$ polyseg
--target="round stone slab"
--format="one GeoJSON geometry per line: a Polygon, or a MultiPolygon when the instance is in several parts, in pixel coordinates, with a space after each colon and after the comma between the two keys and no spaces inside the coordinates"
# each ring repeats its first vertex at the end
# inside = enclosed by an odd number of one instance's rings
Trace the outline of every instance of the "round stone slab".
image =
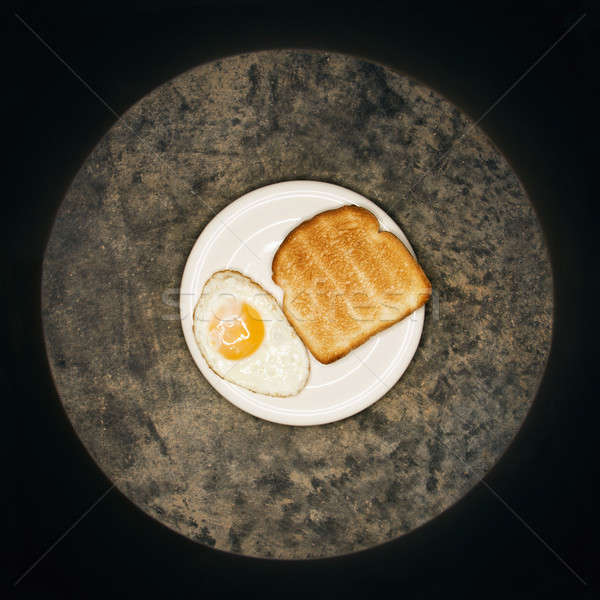
{"type": "Polygon", "coordinates": [[[99,466],[125,495],[160,522],[202,544],[246,555],[287,559],[323,557],[356,551],[391,540],[435,517],[473,487],[501,455],[525,417],[541,377],[550,343],[552,305],[550,265],[536,217],[516,176],[480,129],[439,95],[395,71],[357,58],[324,52],[271,51],[231,57],[200,66],[164,84],[131,108],[103,139],[77,174],[59,211],[44,260],[42,309],[48,356],[62,403],[77,433],[99,466]],[[427,306],[421,343],[403,378],[376,404],[351,418],[323,426],[295,427],[267,422],[243,412],[222,398],[204,379],[186,347],[179,319],[178,289],[186,259],[204,226],[233,200],[254,189],[276,182],[306,179],[329,182],[355,191],[381,206],[404,230],[435,290],[427,306]]]}

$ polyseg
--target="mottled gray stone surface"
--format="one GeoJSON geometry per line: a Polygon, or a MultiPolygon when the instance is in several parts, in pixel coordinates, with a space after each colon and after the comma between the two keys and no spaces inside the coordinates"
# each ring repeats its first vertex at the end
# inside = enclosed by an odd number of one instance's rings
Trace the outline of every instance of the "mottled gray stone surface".
{"type": "Polygon", "coordinates": [[[438,95],[397,73],[358,59],[333,54],[285,51],[236,56],[202,66],[167,83],[134,106],[108,134],[85,163],[64,200],[48,246],[43,274],[43,314],[49,359],[66,412],[91,455],[114,482],[140,508],[168,526],[204,544],[249,555],[281,558],[329,556],[365,548],[392,539],[436,516],[476,484],[506,448],[527,412],[542,374],[551,334],[551,276],[542,236],[523,190],[505,161],[477,127],[438,95]],[[406,233],[436,292],[428,305],[422,342],[406,374],[384,398],[358,415],[330,425],[303,428],[278,425],[255,418],[232,406],[209,386],[193,362],[184,341],[175,304],[185,261],[198,235],[214,215],[244,193],[267,184],[291,179],[319,179],[352,189],[386,208],[406,233]]]}

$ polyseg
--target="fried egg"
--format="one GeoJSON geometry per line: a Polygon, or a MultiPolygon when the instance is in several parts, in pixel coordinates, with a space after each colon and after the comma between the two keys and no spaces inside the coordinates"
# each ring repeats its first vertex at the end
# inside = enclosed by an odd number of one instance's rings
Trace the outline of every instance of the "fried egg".
{"type": "Polygon", "coordinates": [[[206,283],[194,312],[194,336],[201,352],[209,367],[222,378],[252,391],[267,395],[284,397],[298,394],[306,383],[310,370],[308,353],[304,344],[286,318],[274,297],[252,280],[236,271],[225,270],[214,273],[206,283]]]}

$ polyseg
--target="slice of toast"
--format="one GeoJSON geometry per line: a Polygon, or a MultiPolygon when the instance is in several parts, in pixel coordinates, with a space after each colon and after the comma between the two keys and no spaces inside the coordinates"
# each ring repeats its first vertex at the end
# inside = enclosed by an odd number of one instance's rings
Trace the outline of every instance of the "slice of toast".
{"type": "Polygon", "coordinates": [[[286,316],[315,358],[321,363],[328,364],[341,358],[379,332],[402,320],[426,303],[431,293],[431,285],[421,268],[400,240],[390,232],[380,232],[378,219],[365,208],[349,205],[319,214],[295,228],[284,240],[275,254],[272,264],[272,280],[284,290],[283,309],[286,316]]]}

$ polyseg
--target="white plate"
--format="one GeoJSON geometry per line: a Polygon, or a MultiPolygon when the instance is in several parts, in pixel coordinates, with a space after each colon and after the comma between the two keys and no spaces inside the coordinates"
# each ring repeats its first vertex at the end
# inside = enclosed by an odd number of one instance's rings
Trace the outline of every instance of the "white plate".
{"type": "Polygon", "coordinates": [[[405,235],[391,218],[372,202],[349,190],[332,184],[309,181],[290,181],[271,185],[252,191],[230,204],[209,223],[196,242],[185,266],[180,293],[181,322],[188,347],[196,363],[207,380],[225,398],[244,411],[269,421],[290,425],[315,425],[329,423],[354,415],[377,401],[397,382],[408,366],[418,346],[422,331],[425,311],[424,306],[401,322],[378,334],[343,358],[329,365],[323,365],[310,356],[311,371],[307,385],[297,396],[278,398],[255,393],[223,380],[208,367],[195,341],[193,331],[193,312],[205,283],[214,272],[226,269],[236,270],[253,279],[276,298],[281,306],[283,291],[271,281],[271,263],[276,250],[288,233],[300,223],[323,211],[349,204],[361,206],[372,212],[379,220],[381,229],[392,232],[414,253],[405,235]]]}

